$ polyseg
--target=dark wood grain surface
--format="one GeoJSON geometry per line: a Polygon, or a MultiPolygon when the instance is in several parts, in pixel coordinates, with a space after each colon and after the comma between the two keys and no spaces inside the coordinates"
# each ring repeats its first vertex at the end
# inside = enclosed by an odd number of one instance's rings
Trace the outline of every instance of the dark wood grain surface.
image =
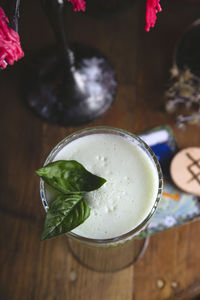
{"type": "MultiPolygon", "coordinates": [[[[0,162],[1,170],[0,191],[1,195],[0,204],[0,299],[5,300],[134,300],[192,299],[200,294],[200,220],[155,235],[150,239],[150,243],[142,259],[132,266],[122,271],[111,274],[97,273],[86,269],[76,262],[69,252],[65,236],[41,243],[40,239],[45,213],[42,207],[39,194],[39,180],[33,171],[41,166],[50,150],[64,137],[78,129],[86,126],[67,128],[45,123],[34,115],[26,106],[24,90],[29,76],[24,67],[29,56],[34,54],[43,47],[54,43],[54,38],[47,21],[38,1],[22,1],[20,28],[25,55],[25,59],[11,68],[0,73],[0,133],[1,143],[0,162]]],[[[163,1],[163,11],[159,16],[156,28],[149,33],[144,32],[145,1],[138,0],[121,12],[116,14],[94,16],[80,13],[74,14],[69,3],[66,14],[66,24],[70,40],[77,41],[96,47],[107,55],[112,62],[117,74],[118,84],[116,99],[111,109],[103,117],[85,126],[109,125],[123,128],[134,133],[138,133],[158,125],[171,125],[180,148],[191,146],[200,146],[200,126],[190,125],[183,131],[174,127],[174,118],[163,110],[164,100],[163,95],[168,83],[174,47],[179,36],[187,26],[200,16],[200,4],[188,4],[184,1],[163,1]]]]}

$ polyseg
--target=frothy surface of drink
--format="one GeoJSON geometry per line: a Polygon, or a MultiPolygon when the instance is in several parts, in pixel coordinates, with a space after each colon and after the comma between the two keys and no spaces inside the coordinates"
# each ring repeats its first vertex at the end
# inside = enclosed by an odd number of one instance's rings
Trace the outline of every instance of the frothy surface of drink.
{"type": "Polygon", "coordinates": [[[65,146],[56,156],[54,160],[75,160],[82,164],[86,169],[94,174],[105,178],[107,181],[101,188],[95,191],[87,193],[85,197],[91,209],[91,213],[88,219],[82,224],[75,228],[72,232],[84,237],[98,239],[114,238],[130,231],[139,225],[148,215],[152,209],[156,199],[158,188],[158,176],[157,171],[153,163],[144,150],[127,138],[112,134],[104,134],[93,134],[76,139],[65,146]]]}

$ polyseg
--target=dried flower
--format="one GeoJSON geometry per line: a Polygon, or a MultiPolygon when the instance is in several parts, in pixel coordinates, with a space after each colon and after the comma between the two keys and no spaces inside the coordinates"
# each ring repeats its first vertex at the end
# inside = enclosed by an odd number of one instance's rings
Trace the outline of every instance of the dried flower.
{"type": "Polygon", "coordinates": [[[178,69],[178,68],[175,64],[170,71],[171,75],[171,83],[168,89],[165,94],[166,102],[165,108],[168,113],[173,113],[179,108],[184,107],[187,111],[191,111],[189,115],[183,116],[185,115],[178,115],[177,120],[176,118],[176,123],[179,128],[184,128],[184,123],[197,124],[200,120],[200,78],[199,78],[192,74],[189,68],[184,69],[183,71],[178,69]]]}
{"type": "Polygon", "coordinates": [[[171,75],[172,78],[177,77],[178,77],[179,73],[179,70],[177,66],[175,64],[171,69],[170,71],[171,75]]]}
{"type": "Polygon", "coordinates": [[[172,113],[174,113],[176,110],[176,102],[172,100],[170,100],[166,103],[166,107],[165,107],[167,112],[172,113]]]}
{"type": "Polygon", "coordinates": [[[180,97],[191,97],[193,95],[194,91],[194,87],[190,86],[192,85],[186,84],[185,85],[185,80],[182,81],[183,85],[182,83],[179,88],[179,93],[180,97]]]}

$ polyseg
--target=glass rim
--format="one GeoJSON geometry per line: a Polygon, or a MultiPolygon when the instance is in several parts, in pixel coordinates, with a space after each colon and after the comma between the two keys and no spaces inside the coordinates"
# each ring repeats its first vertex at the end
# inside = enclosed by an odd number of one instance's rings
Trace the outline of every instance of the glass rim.
{"type": "MultiPolygon", "coordinates": [[[[150,157],[153,162],[155,168],[156,168],[158,176],[158,189],[154,204],[153,205],[151,210],[145,219],[138,225],[133,229],[128,232],[112,238],[100,239],[84,237],[74,233],[70,231],[65,234],[71,238],[87,244],[94,245],[102,245],[109,244],[126,240],[129,238],[133,237],[140,233],[144,228],[155,212],[162,194],[163,183],[161,166],[156,156],[149,146],[139,137],[137,135],[133,134],[128,131],[119,128],[108,126],[96,126],[94,127],[88,127],[74,132],[63,139],[54,147],[47,157],[44,163],[44,166],[51,162],[64,144],[69,143],[79,138],[88,134],[101,133],[114,134],[118,134],[124,137],[129,137],[132,141],[134,140],[142,146],[146,151],[150,157]]],[[[40,178],[40,194],[41,198],[45,211],[49,210],[48,209],[48,204],[46,198],[45,192],[44,181],[40,178]]]]}

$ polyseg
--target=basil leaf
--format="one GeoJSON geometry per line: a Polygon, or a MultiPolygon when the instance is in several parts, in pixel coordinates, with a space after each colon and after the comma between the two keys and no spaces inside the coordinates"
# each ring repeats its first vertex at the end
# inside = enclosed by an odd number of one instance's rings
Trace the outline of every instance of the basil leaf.
{"type": "Polygon", "coordinates": [[[86,170],[81,164],[76,161],[72,160],[60,160],[53,162],[38,170],[36,172],[46,183],[53,187],[57,190],[65,194],[83,193],[95,190],[101,187],[106,181],[104,178],[95,175],[86,170]]]}
{"type": "Polygon", "coordinates": [[[90,213],[90,209],[86,200],[80,195],[76,194],[74,195],[59,195],[55,201],[51,202],[48,210],[46,216],[43,233],[42,234],[42,240],[49,239],[70,231],[82,223],[89,217],[90,213]]]}

